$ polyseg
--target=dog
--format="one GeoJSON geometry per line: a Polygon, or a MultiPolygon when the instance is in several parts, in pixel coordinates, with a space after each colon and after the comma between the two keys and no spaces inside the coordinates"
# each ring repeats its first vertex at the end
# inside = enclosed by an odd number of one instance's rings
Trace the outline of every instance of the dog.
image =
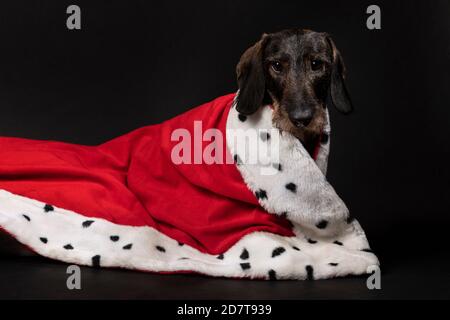
{"type": "MultiPolygon", "coordinates": [[[[274,33],[264,33],[259,41],[245,51],[238,62],[236,70],[239,93],[237,97],[236,108],[238,112],[244,115],[250,115],[255,113],[260,106],[269,104],[273,106],[274,111],[272,120],[275,127],[291,134],[301,141],[307,151],[311,154],[321,135],[326,122],[325,109],[328,105],[332,105],[343,114],[349,114],[353,108],[344,80],[345,70],[343,59],[330,36],[326,33],[313,31],[305,29],[289,29],[274,33]]],[[[30,253],[8,236],[0,233],[0,249],[9,253],[15,252],[26,255],[30,253]]]]}
{"type": "Polygon", "coordinates": [[[317,32],[305,29],[288,29],[276,33],[264,34],[258,42],[244,52],[236,68],[239,93],[237,104],[237,110],[244,115],[252,115],[260,106],[270,104],[274,109],[273,120],[274,126],[283,131],[288,132],[298,138],[309,152],[312,152],[322,132],[326,121],[325,110],[327,106],[332,105],[343,114],[349,114],[353,109],[352,103],[344,81],[345,73],[345,68],[343,60],[332,39],[327,33],[317,32]]]}

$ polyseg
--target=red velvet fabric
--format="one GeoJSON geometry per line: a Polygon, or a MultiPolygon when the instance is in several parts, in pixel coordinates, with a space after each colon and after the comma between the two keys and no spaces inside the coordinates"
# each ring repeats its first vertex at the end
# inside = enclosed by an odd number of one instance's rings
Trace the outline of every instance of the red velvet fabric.
{"type": "MultiPolygon", "coordinates": [[[[173,129],[186,128],[194,139],[194,120],[202,121],[203,132],[209,128],[219,128],[225,140],[225,132],[227,116],[235,95],[230,94],[204,104],[161,124],[143,127],[98,146],[88,146],[57,142],[4,137],[0,138],[0,189],[47,203],[90,217],[103,218],[118,224],[136,226],[150,226],[174,239],[211,254],[221,254],[246,234],[256,231],[266,231],[286,236],[293,236],[290,223],[286,220],[267,213],[259,204],[252,192],[248,189],[234,164],[174,164],[171,160],[172,148],[179,142],[170,140],[173,129]]],[[[224,155],[228,152],[224,142],[224,155]]],[[[204,147],[211,142],[202,142],[204,147]]]]}

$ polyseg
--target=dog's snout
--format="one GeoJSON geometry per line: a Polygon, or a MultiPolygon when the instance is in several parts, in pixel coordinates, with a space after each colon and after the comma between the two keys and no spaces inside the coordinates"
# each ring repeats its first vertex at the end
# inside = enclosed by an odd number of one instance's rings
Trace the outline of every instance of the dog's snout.
{"type": "Polygon", "coordinates": [[[289,112],[289,118],[292,122],[294,125],[299,126],[301,125],[306,127],[311,121],[313,117],[313,110],[309,108],[302,109],[298,108],[295,109],[289,112]]]}

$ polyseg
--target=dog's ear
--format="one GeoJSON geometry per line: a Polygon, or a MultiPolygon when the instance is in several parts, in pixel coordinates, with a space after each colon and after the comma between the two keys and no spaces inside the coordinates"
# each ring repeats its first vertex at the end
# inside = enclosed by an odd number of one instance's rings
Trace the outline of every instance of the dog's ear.
{"type": "Polygon", "coordinates": [[[236,108],[238,112],[245,115],[249,115],[253,113],[262,105],[265,93],[265,77],[263,67],[263,52],[266,41],[267,43],[268,34],[263,34],[262,38],[255,44],[244,52],[236,68],[238,86],[239,88],[239,95],[238,93],[236,108]]]}
{"type": "Polygon", "coordinates": [[[347,89],[344,81],[345,75],[345,66],[343,60],[332,39],[328,35],[326,37],[332,51],[332,67],[329,94],[331,102],[335,107],[339,111],[345,114],[347,114],[353,111],[353,106],[347,89]]]}

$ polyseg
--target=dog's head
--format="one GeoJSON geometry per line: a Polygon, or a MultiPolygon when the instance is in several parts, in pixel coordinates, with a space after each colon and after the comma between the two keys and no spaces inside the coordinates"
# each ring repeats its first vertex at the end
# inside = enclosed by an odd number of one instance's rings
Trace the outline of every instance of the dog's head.
{"type": "Polygon", "coordinates": [[[262,104],[271,103],[274,109],[273,122],[279,129],[289,132],[304,142],[311,137],[319,135],[322,131],[325,120],[325,106],[332,104],[341,112],[346,114],[352,111],[352,105],[344,81],[345,67],[341,56],[328,34],[300,29],[292,29],[270,34],[264,34],[257,43],[245,51],[237,66],[237,76],[239,91],[236,108],[241,114],[248,115],[254,113],[262,104]]]}

